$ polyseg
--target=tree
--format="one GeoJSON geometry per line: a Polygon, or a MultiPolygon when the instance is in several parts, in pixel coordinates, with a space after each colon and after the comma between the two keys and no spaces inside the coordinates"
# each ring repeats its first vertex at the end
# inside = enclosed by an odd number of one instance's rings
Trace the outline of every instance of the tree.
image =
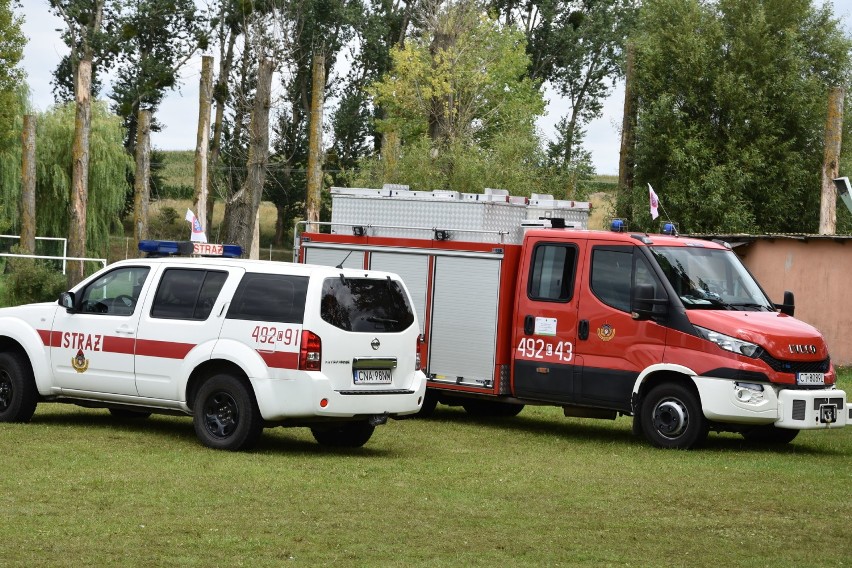
{"type": "Polygon", "coordinates": [[[387,118],[380,122],[382,131],[398,135],[401,144],[395,156],[385,154],[367,162],[358,183],[380,184],[384,182],[407,183],[421,189],[450,188],[461,191],[480,191],[485,187],[504,187],[516,192],[542,191],[549,181],[541,177],[546,160],[535,132],[535,118],[543,112],[544,104],[536,84],[526,76],[529,61],[525,51],[524,36],[518,30],[500,25],[473,4],[439,7],[427,32],[392,51],[393,68],[391,72],[371,87],[375,102],[386,110],[387,118]]]}
{"type": "Polygon", "coordinates": [[[391,49],[403,46],[413,19],[416,0],[364,0],[362,10],[363,16],[354,21],[354,29],[359,41],[360,49],[356,53],[337,108],[332,115],[334,133],[332,151],[333,164],[340,169],[350,169],[356,166],[359,159],[369,154],[371,150],[377,153],[381,148],[382,136],[375,121],[385,117],[385,110],[379,105],[372,105],[365,89],[368,85],[382,78],[392,68],[391,49]]]}
{"type": "Polygon", "coordinates": [[[819,193],[827,94],[830,85],[848,85],[850,73],[850,44],[828,6],[814,7],[806,0],[722,0],[710,3],[693,0],[654,0],[645,3],[636,40],[637,49],[636,84],[638,107],[637,144],[635,149],[637,190],[629,198],[635,206],[631,226],[652,229],[644,183],[652,183],[668,213],[688,232],[812,232],[818,227],[819,193]]]}
{"type": "MultiPolygon", "coordinates": [[[[177,84],[179,69],[200,49],[206,49],[207,39],[202,20],[192,0],[121,0],[120,11],[107,27],[109,32],[118,42],[115,65],[116,75],[109,98],[114,102],[113,109],[123,120],[126,131],[126,146],[131,154],[135,148],[137,118],[140,108],[149,109],[154,117],[167,90],[174,88],[177,84]]],[[[158,131],[162,127],[154,120],[151,126],[152,131],[158,131]]]]}
{"type": "MultiPolygon", "coordinates": [[[[90,139],[92,159],[89,164],[88,219],[86,230],[87,252],[106,258],[111,228],[121,227],[120,216],[128,190],[127,173],[133,166],[132,160],[123,148],[124,134],[120,118],[110,113],[103,102],[92,104],[91,135],[90,139]]],[[[40,229],[47,235],[64,235],[69,233],[71,221],[68,212],[71,205],[70,189],[73,177],[73,158],[72,143],[74,136],[76,108],[73,102],[56,106],[38,116],[37,129],[37,214],[40,229]]]]}
{"type": "MultiPolygon", "coordinates": [[[[68,255],[72,257],[85,257],[86,245],[89,171],[90,163],[89,141],[91,125],[91,102],[93,74],[98,58],[110,51],[105,45],[109,44],[108,37],[103,34],[102,25],[106,0],[49,0],[53,12],[64,20],[66,29],[63,35],[66,43],[71,48],[70,63],[74,80],[75,105],[76,113],[72,157],[71,206],[68,211],[70,218],[69,228],[68,255]]],[[[67,271],[69,286],[73,286],[84,277],[84,262],[71,262],[67,271]]]]}
{"type": "Polygon", "coordinates": [[[275,204],[277,211],[275,242],[281,243],[293,217],[298,212],[305,200],[306,179],[304,174],[308,159],[308,129],[314,81],[312,67],[314,53],[322,54],[327,63],[324,75],[319,82],[328,97],[335,92],[335,82],[330,70],[340,51],[353,37],[355,24],[362,17],[361,4],[356,0],[320,0],[292,1],[284,2],[279,15],[288,23],[285,33],[289,39],[283,51],[283,84],[285,104],[279,109],[273,142],[274,150],[271,161],[275,166],[267,182],[266,197],[275,204]]]}
{"type": "Polygon", "coordinates": [[[639,1],[632,0],[491,0],[490,5],[507,25],[517,25],[524,30],[527,40],[527,52],[530,58],[529,77],[541,83],[549,83],[559,95],[566,98],[570,105],[570,112],[557,125],[558,139],[551,145],[551,154],[558,164],[571,169],[582,163],[583,128],[592,120],[600,116],[603,102],[609,94],[616,80],[622,75],[623,55],[627,38],[634,25],[639,1]]]}
{"type": "Polygon", "coordinates": [[[14,14],[12,0],[0,0],[0,230],[5,231],[15,226],[20,192],[20,134],[27,95],[24,83],[24,73],[20,65],[26,40],[21,30],[22,18],[14,14]]]}

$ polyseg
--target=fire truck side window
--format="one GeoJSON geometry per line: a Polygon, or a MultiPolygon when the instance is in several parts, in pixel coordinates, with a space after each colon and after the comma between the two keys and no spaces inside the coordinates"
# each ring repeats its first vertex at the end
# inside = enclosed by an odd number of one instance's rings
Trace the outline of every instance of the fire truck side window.
{"type": "Polygon", "coordinates": [[[167,269],[164,273],[157,290],[151,310],[151,318],[202,320],[206,320],[227,277],[226,272],[191,269],[167,269]]]}
{"type": "Polygon", "coordinates": [[[303,322],[306,297],[309,278],[304,276],[252,273],[247,273],[240,282],[225,318],[231,319],[300,324],[303,322]]]}
{"type": "Polygon", "coordinates": [[[572,245],[549,243],[540,243],[535,246],[528,288],[528,295],[531,299],[566,302],[572,299],[576,269],[577,249],[572,245]]]}
{"type": "Polygon", "coordinates": [[[633,256],[631,248],[627,247],[621,250],[598,248],[593,249],[591,272],[591,289],[595,296],[604,303],[619,310],[627,312],[630,310],[630,297],[632,274],[633,256]]]}

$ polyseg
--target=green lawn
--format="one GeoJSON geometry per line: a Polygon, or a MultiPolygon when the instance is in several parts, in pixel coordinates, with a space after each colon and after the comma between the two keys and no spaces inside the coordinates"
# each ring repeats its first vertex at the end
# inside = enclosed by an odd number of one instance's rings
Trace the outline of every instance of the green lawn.
{"type": "MultiPolygon", "coordinates": [[[[517,418],[499,421],[471,419],[460,410],[439,407],[434,419],[393,421],[379,429],[364,449],[343,451],[316,446],[307,430],[267,430],[255,452],[236,454],[207,450],[197,442],[189,418],[156,417],[138,422],[118,422],[107,413],[62,405],[41,405],[30,425],[0,424],[0,454],[5,459],[0,489],[0,566],[121,566],[580,566],[848,566],[852,560],[852,428],[828,432],[804,432],[789,446],[772,449],[747,446],[738,435],[712,435],[705,448],[690,452],[656,450],[631,436],[628,418],[607,422],[564,418],[555,407],[527,407],[517,418]]],[[[843,387],[852,388],[852,373],[844,373],[843,387]]]]}

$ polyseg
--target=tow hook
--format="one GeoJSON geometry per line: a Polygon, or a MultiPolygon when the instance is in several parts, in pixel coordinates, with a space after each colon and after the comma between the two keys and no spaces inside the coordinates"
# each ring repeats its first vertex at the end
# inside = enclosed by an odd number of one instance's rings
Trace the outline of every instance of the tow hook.
{"type": "Polygon", "coordinates": [[[388,415],[386,412],[385,414],[373,415],[368,419],[368,423],[373,427],[386,424],[388,419],[388,415]]]}

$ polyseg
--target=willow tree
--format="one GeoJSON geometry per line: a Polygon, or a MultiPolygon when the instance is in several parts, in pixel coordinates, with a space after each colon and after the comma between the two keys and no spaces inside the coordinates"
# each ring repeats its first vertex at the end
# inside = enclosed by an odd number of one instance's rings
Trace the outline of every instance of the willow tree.
{"type": "Polygon", "coordinates": [[[22,19],[14,14],[11,0],[0,0],[0,230],[6,231],[12,227],[16,218],[20,188],[20,143],[21,119],[26,98],[23,85],[23,72],[20,66],[26,39],[21,30],[22,19]]]}
{"type": "MultiPolygon", "coordinates": [[[[120,225],[120,216],[128,189],[127,174],[134,166],[124,147],[124,132],[120,118],[110,113],[104,103],[98,101],[92,105],[91,129],[89,141],[90,155],[88,174],[88,195],[85,254],[106,257],[108,251],[110,228],[120,225]]],[[[37,214],[41,234],[60,237],[69,233],[69,211],[71,207],[72,152],[75,124],[75,104],[67,103],[52,108],[39,116],[37,128],[37,214]]]]}

